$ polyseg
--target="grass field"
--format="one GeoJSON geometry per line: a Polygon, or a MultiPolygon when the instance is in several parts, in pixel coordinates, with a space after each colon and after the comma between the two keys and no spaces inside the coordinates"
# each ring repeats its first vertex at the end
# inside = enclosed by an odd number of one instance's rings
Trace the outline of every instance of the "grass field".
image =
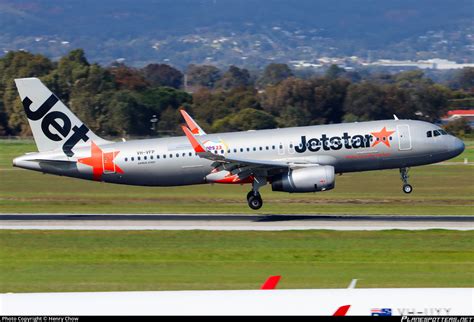
{"type": "MultiPolygon", "coordinates": [[[[446,231],[441,230],[417,231],[346,232],[328,231],[244,232],[192,231],[24,231],[0,230],[0,292],[116,291],[206,289],[257,289],[269,275],[278,274],[284,275],[279,288],[344,288],[354,277],[359,279],[358,287],[474,287],[474,232],[446,231]]],[[[0,141],[0,212],[157,213],[252,213],[244,201],[248,186],[211,185],[173,188],[152,188],[111,185],[41,174],[11,167],[11,159],[35,148],[33,142],[0,141]]],[[[266,203],[259,213],[364,214],[474,215],[474,167],[461,164],[465,156],[474,161],[472,141],[465,153],[456,159],[460,165],[436,165],[411,169],[411,182],[416,190],[408,196],[401,193],[401,184],[397,170],[349,174],[338,177],[336,190],[315,194],[297,194],[273,193],[267,188],[262,191],[266,203]]]]}
{"type": "Polygon", "coordinates": [[[9,231],[0,231],[0,292],[112,291],[210,289],[257,289],[269,275],[282,274],[283,278],[279,288],[345,288],[353,278],[359,278],[358,287],[474,287],[474,269],[473,232],[447,231],[411,231],[353,232],[320,231],[253,232],[163,231],[9,231]]]}
{"type": "Polygon", "coordinates": [[[12,158],[29,151],[36,151],[33,141],[0,141],[0,212],[35,212],[112,213],[245,213],[271,214],[282,213],[332,214],[386,214],[409,215],[474,215],[474,165],[462,165],[464,158],[474,162],[474,141],[469,141],[465,152],[455,159],[460,165],[434,165],[412,168],[410,182],[414,187],[414,192],[410,195],[405,195],[402,191],[398,170],[377,171],[345,174],[336,178],[336,189],[327,192],[303,194],[292,194],[272,192],[269,187],[262,188],[262,193],[265,203],[262,209],[257,212],[249,210],[245,198],[250,186],[212,185],[161,188],[157,187],[135,187],[92,182],[37,173],[11,167],[12,158]]]}

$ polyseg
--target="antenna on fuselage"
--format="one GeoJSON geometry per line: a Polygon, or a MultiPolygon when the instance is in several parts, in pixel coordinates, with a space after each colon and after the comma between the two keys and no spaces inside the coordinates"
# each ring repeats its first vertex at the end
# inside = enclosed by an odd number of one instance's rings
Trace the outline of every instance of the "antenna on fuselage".
{"type": "Polygon", "coordinates": [[[393,116],[395,120],[399,120],[399,119],[394,113],[393,116]]]}

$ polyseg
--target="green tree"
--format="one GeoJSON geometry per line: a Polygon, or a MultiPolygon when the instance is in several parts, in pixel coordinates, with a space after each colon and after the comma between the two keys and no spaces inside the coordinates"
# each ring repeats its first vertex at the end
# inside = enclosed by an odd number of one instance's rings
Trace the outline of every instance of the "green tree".
{"type": "Polygon", "coordinates": [[[166,64],[150,64],[142,69],[145,79],[153,86],[167,86],[179,89],[183,84],[183,74],[178,70],[166,64]]]}
{"type": "Polygon", "coordinates": [[[396,84],[383,85],[384,99],[383,103],[385,108],[387,112],[387,117],[394,114],[398,117],[408,119],[413,119],[417,118],[416,114],[416,108],[415,103],[413,97],[412,90],[401,88],[396,84]]]}
{"type": "Polygon", "coordinates": [[[90,64],[88,62],[82,49],[77,49],[70,52],[59,60],[58,64],[53,76],[48,79],[49,83],[52,87],[51,89],[62,99],[69,102],[69,96],[73,86],[75,85],[77,80],[86,78],[88,73],[90,64]]]}
{"type": "Polygon", "coordinates": [[[350,84],[348,80],[340,78],[341,79],[329,79],[323,78],[321,79],[316,79],[312,81],[314,94],[314,104],[309,109],[311,120],[310,124],[316,124],[339,123],[341,122],[344,111],[344,104],[348,88],[350,84]]]}
{"type": "Polygon", "coordinates": [[[333,80],[326,78],[318,78],[309,80],[305,80],[296,78],[289,78],[277,85],[267,87],[262,95],[262,105],[265,110],[275,115],[287,115],[283,118],[280,118],[280,126],[290,126],[282,123],[284,119],[291,120],[288,116],[289,111],[298,111],[298,117],[289,123],[292,125],[297,118],[299,125],[334,123],[340,122],[343,111],[347,88],[351,82],[344,79],[337,79],[333,80]],[[303,121],[303,117],[307,118],[303,121]]]}
{"type": "Polygon", "coordinates": [[[54,68],[54,64],[48,59],[41,55],[35,55],[21,51],[16,52],[10,52],[0,59],[0,98],[3,102],[3,112],[0,112],[0,124],[5,134],[16,135],[30,135],[31,131],[28,124],[14,81],[15,78],[32,77],[42,77],[50,72],[54,68]]]}
{"type": "Polygon", "coordinates": [[[224,89],[228,89],[242,87],[246,87],[251,85],[250,79],[251,79],[249,71],[246,69],[241,69],[235,66],[230,66],[228,70],[224,74],[220,80],[216,83],[216,87],[219,87],[224,89]]]}
{"type": "Polygon", "coordinates": [[[196,119],[204,130],[209,129],[211,124],[216,120],[224,118],[226,116],[235,114],[246,108],[261,109],[258,94],[255,89],[248,87],[239,87],[226,90],[222,89],[212,90],[202,88],[193,93],[193,103],[192,110],[196,119]]]}
{"type": "Polygon", "coordinates": [[[279,127],[293,127],[304,126],[308,125],[309,121],[311,117],[310,113],[305,109],[293,106],[289,106],[282,109],[277,119],[279,127]]]}
{"type": "Polygon", "coordinates": [[[460,118],[450,122],[443,126],[444,129],[448,132],[454,135],[461,137],[463,137],[472,133],[472,129],[468,121],[464,118],[460,118]]]}
{"type": "Polygon", "coordinates": [[[229,115],[222,119],[215,121],[213,125],[213,130],[217,132],[230,131],[239,131],[254,130],[274,128],[277,124],[274,117],[270,114],[263,111],[258,110],[250,108],[247,108],[242,110],[235,114],[229,115]]]}
{"type": "MultiPolygon", "coordinates": [[[[353,120],[362,121],[386,119],[391,117],[390,112],[386,107],[384,101],[384,91],[382,86],[367,82],[363,82],[356,84],[351,84],[348,88],[346,98],[344,104],[344,112],[353,120]]],[[[346,122],[349,119],[345,118],[346,122]]]]}
{"type": "Polygon", "coordinates": [[[449,104],[448,100],[450,93],[449,89],[443,86],[438,84],[428,85],[420,87],[413,91],[412,95],[413,95],[415,113],[421,116],[422,119],[432,122],[439,120],[442,116],[446,114],[449,104]]]}
{"type": "Polygon", "coordinates": [[[332,64],[326,71],[325,76],[330,79],[335,79],[343,75],[346,71],[344,68],[342,68],[335,64],[332,64]]]}
{"type": "Polygon", "coordinates": [[[106,132],[114,136],[120,136],[124,137],[138,135],[146,135],[150,133],[150,118],[149,112],[146,106],[140,104],[137,93],[129,90],[119,90],[114,92],[108,101],[106,106],[108,118],[104,125],[106,132]]]}
{"type": "Polygon", "coordinates": [[[412,71],[407,71],[399,73],[392,77],[398,86],[404,88],[411,88],[415,89],[424,86],[428,86],[433,84],[433,80],[426,78],[424,72],[421,70],[410,70],[412,71]]]}
{"type": "Polygon", "coordinates": [[[221,71],[217,67],[210,65],[189,65],[186,72],[188,85],[192,87],[202,87],[213,88],[218,80],[221,78],[221,71]]]}
{"type": "Polygon", "coordinates": [[[5,112],[3,101],[0,98],[0,136],[3,136],[8,134],[7,129],[8,128],[7,121],[7,116],[5,112]]]}
{"type": "Polygon", "coordinates": [[[456,89],[460,89],[474,93],[474,67],[465,67],[457,72],[452,81],[451,79],[450,86],[451,86],[456,89]]]}
{"type": "Polygon", "coordinates": [[[272,63],[266,66],[262,75],[257,82],[260,87],[264,87],[268,85],[275,85],[288,78],[294,76],[290,68],[285,64],[272,63]]]}
{"type": "MultiPolygon", "coordinates": [[[[303,110],[311,116],[310,110],[315,104],[314,86],[311,80],[306,80],[295,78],[288,78],[277,85],[267,87],[261,97],[261,103],[264,110],[274,115],[279,115],[281,112],[289,107],[294,107],[303,110]]],[[[310,124],[311,118],[305,121],[305,125],[310,124]]]]}
{"type": "Polygon", "coordinates": [[[110,73],[114,76],[115,81],[120,89],[132,90],[133,91],[138,91],[146,89],[149,85],[149,84],[142,75],[139,70],[129,67],[125,65],[117,65],[119,66],[114,66],[109,69],[110,73]]]}

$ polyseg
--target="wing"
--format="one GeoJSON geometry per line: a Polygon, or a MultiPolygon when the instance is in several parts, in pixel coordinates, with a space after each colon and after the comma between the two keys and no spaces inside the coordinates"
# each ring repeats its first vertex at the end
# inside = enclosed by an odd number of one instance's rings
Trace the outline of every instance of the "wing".
{"type": "Polygon", "coordinates": [[[218,151],[212,152],[206,149],[206,148],[193,134],[186,126],[181,126],[184,132],[198,156],[209,160],[214,161],[212,165],[216,171],[226,170],[233,174],[237,174],[241,178],[245,178],[251,175],[267,177],[271,174],[280,172],[287,171],[290,166],[288,162],[283,161],[261,160],[250,159],[234,157],[230,158],[218,153],[218,151]]]}
{"type": "Polygon", "coordinates": [[[180,111],[187,125],[193,134],[199,136],[206,135],[206,132],[201,129],[200,127],[188,113],[183,109],[180,110],[180,111]]]}

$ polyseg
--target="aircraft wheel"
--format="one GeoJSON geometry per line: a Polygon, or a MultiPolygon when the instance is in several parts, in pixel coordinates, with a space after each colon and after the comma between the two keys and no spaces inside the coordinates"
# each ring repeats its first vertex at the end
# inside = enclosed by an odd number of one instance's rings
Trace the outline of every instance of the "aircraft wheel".
{"type": "Polygon", "coordinates": [[[403,192],[407,194],[411,193],[413,189],[411,185],[407,184],[403,185],[403,192]]]}
{"type": "Polygon", "coordinates": [[[254,210],[257,210],[261,208],[263,204],[263,201],[259,194],[255,196],[253,193],[249,194],[248,203],[249,207],[254,210]]]}
{"type": "Polygon", "coordinates": [[[247,200],[248,200],[253,196],[257,196],[261,198],[261,196],[259,192],[256,192],[256,194],[253,190],[251,191],[247,194],[247,200]]]}

